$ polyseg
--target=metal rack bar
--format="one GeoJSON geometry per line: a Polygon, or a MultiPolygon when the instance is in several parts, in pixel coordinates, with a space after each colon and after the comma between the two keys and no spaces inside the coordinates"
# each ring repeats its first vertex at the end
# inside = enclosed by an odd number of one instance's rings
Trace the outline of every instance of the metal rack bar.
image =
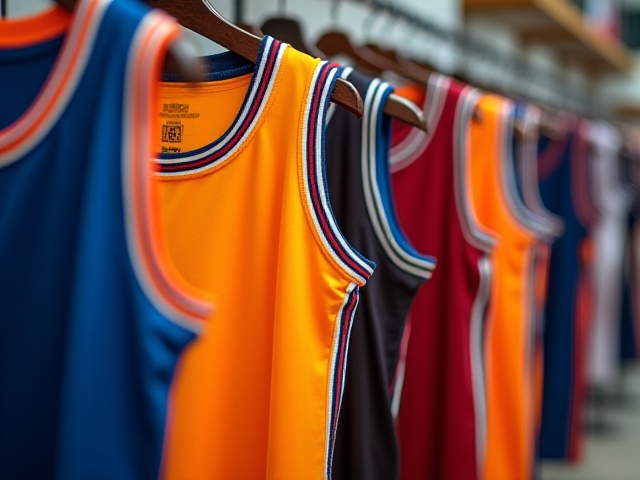
{"type": "Polygon", "coordinates": [[[384,0],[352,0],[353,2],[367,5],[375,11],[384,12],[452,45],[462,53],[465,65],[468,56],[491,62],[496,65],[518,73],[520,77],[528,83],[535,82],[553,92],[558,100],[553,102],[547,99],[541,102],[541,98],[533,98],[530,92],[517,91],[508,91],[511,87],[506,84],[500,86],[510,93],[555,107],[574,111],[583,115],[594,116],[608,116],[595,106],[591,97],[579,94],[569,88],[559,73],[542,73],[523,58],[518,58],[516,52],[509,54],[499,51],[494,47],[475,37],[468,32],[460,29],[444,26],[416,13],[394,1],[384,0]]]}

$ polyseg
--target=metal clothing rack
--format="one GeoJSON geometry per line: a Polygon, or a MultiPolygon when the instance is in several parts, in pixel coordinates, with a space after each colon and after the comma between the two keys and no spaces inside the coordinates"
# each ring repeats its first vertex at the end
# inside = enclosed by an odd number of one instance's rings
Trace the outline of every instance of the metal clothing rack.
{"type": "Polygon", "coordinates": [[[595,103],[594,96],[579,93],[570,88],[558,73],[542,72],[525,59],[518,56],[517,52],[505,53],[490,45],[464,30],[441,25],[401,5],[400,2],[387,0],[351,0],[351,2],[366,5],[375,12],[385,13],[451,45],[460,52],[463,70],[466,76],[473,77],[473,71],[468,68],[470,61],[475,60],[490,63],[510,73],[513,79],[519,80],[519,89],[514,88],[512,81],[498,85],[505,93],[545,104],[549,106],[593,117],[610,117],[609,113],[595,103]],[[542,87],[553,95],[556,99],[543,98],[530,92],[533,86],[542,87]]]}

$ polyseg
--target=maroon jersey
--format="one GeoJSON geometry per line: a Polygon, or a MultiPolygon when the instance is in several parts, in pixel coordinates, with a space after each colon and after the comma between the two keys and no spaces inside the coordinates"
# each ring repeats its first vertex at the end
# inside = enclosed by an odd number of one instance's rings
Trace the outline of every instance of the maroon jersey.
{"type": "Polygon", "coordinates": [[[400,224],[417,251],[438,257],[439,266],[431,281],[419,291],[410,313],[411,330],[404,367],[404,381],[397,426],[400,438],[402,478],[406,480],[476,480],[482,470],[486,432],[483,356],[483,327],[489,292],[491,269],[490,255],[493,239],[477,225],[471,205],[467,166],[467,128],[472,119],[477,96],[474,90],[444,76],[431,74],[427,90],[415,86],[398,92],[424,104],[429,133],[419,132],[397,122],[394,126],[391,159],[393,192],[400,224]]]}

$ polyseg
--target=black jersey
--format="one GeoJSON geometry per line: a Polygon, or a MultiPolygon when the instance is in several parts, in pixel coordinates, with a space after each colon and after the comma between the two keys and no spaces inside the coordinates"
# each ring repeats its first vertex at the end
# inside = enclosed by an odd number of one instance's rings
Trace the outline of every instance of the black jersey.
{"type": "Polygon", "coordinates": [[[379,79],[372,79],[347,67],[342,72],[342,76],[354,85],[363,98],[364,113],[361,121],[342,109],[334,109],[327,127],[325,153],[327,180],[330,199],[338,225],[349,243],[362,254],[376,263],[376,271],[361,292],[360,304],[356,313],[350,338],[345,388],[337,429],[332,474],[333,480],[369,479],[399,479],[399,453],[392,412],[392,396],[398,395],[402,380],[398,367],[406,319],[417,290],[430,275],[436,262],[433,258],[422,256],[413,249],[401,231],[395,213],[391,192],[388,159],[391,131],[389,118],[382,113],[385,102],[393,88],[379,79]]]}

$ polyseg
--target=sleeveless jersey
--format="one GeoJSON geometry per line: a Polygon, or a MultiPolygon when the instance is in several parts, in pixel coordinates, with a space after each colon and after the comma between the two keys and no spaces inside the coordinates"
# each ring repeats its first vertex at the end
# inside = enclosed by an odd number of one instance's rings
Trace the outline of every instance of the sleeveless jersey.
{"type": "Polygon", "coordinates": [[[358,119],[343,109],[335,109],[327,129],[326,165],[329,194],[338,225],[351,245],[376,263],[376,271],[363,290],[351,333],[344,397],[337,429],[332,479],[393,479],[399,477],[399,454],[392,409],[392,396],[396,387],[398,396],[402,381],[396,374],[407,314],[420,285],[430,276],[435,264],[434,258],[420,256],[409,244],[398,225],[390,187],[389,154],[391,135],[391,119],[383,113],[384,105],[393,88],[379,79],[372,79],[346,67],[341,75],[354,85],[364,100],[363,120],[358,119]]]}
{"type": "Polygon", "coordinates": [[[620,361],[624,366],[636,360],[640,355],[640,324],[638,320],[637,289],[639,284],[637,277],[639,271],[636,251],[639,209],[640,189],[638,182],[640,169],[638,165],[639,152],[635,151],[629,156],[622,156],[622,176],[630,201],[630,205],[627,217],[627,223],[625,257],[623,305],[620,334],[620,361]]]}
{"type": "Polygon", "coordinates": [[[152,141],[150,106],[155,101],[156,85],[167,44],[179,34],[179,27],[167,17],[131,0],[80,0],[73,15],[58,6],[30,18],[0,21],[0,211],[0,392],[0,479],[153,479],[158,478],[170,381],[180,352],[193,338],[209,314],[209,306],[185,290],[171,268],[158,232],[150,157],[152,141]]]}
{"type": "Polygon", "coordinates": [[[491,272],[490,252],[493,240],[478,228],[470,205],[468,167],[468,131],[477,97],[474,90],[444,76],[432,74],[426,92],[421,87],[409,87],[399,93],[423,106],[430,133],[422,132],[394,122],[391,157],[393,191],[401,226],[418,250],[432,254],[438,259],[438,267],[429,283],[420,289],[410,313],[410,334],[407,347],[403,390],[398,419],[398,428],[401,450],[401,476],[405,479],[479,479],[484,453],[486,415],[484,406],[483,335],[491,272]]]}
{"type": "Polygon", "coordinates": [[[531,338],[529,307],[527,303],[532,282],[530,276],[532,261],[532,248],[536,242],[535,234],[525,224],[513,193],[515,179],[512,172],[511,145],[513,105],[509,101],[496,96],[484,95],[478,103],[483,121],[472,123],[470,134],[472,192],[473,204],[480,224],[495,233],[498,239],[494,254],[495,273],[493,279],[486,342],[487,415],[488,419],[487,440],[487,454],[483,477],[487,479],[527,479],[531,473],[531,453],[533,449],[533,433],[527,420],[531,396],[528,371],[530,362],[531,338]]]}
{"type": "Polygon", "coordinates": [[[523,127],[523,137],[513,136],[513,154],[512,158],[516,175],[516,186],[518,203],[522,202],[532,215],[529,225],[535,229],[537,240],[533,248],[529,273],[529,291],[527,306],[530,342],[527,351],[527,403],[526,420],[529,429],[532,448],[529,452],[532,477],[535,477],[535,469],[542,403],[543,353],[544,310],[546,301],[548,280],[548,271],[551,245],[562,233],[564,226],[561,219],[547,210],[542,203],[538,187],[537,172],[537,157],[538,125],[541,111],[533,105],[520,103],[516,105],[515,118],[519,119],[523,127]]]}
{"type": "Polygon", "coordinates": [[[339,231],[329,205],[324,165],[325,116],[338,68],[309,57],[265,35],[255,67],[231,52],[208,58],[208,81],[198,85],[163,83],[157,113],[163,121],[162,149],[166,152],[159,160],[162,210],[170,252],[183,275],[196,286],[214,294],[217,311],[215,322],[185,355],[176,379],[163,474],[168,479],[209,479],[284,478],[329,479],[351,324],[360,291],[375,266],[352,249],[339,231]]]}
{"type": "Polygon", "coordinates": [[[547,302],[545,312],[543,398],[539,448],[540,458],[557,459],[575,458],[576,436],[579,431],[579,408],[581,395],[576,380],[583,362],[577,339],[581,336],[580,330],[582,249],[588,233],[589,215],[585,206],[585,181],[586,159],[578,121],[568,117],[566,124],[567,132],[563,139],[552,140],[540,134],[538,161],[538,172],[541,197],[546,207],[553,213],[562,217],[565,227],[564,234],[554,243],[551,253],[547,302]]]}
{"type": "Polygon", "coordinates": [[[593,176],[596,202],[601,214],[593,230],[594,244],[594,282],[593,313],[589,330],[588,357],[588,380],[590,384],[611,390],[619,377],[620,335],[623,294],[623,266],[627,229],[628,198],[621,180],[618,154],[622,144],[622,139],[614,127],[603,122],[591,122],[588,134],[594,149],[592,157],[593,176]]]}

